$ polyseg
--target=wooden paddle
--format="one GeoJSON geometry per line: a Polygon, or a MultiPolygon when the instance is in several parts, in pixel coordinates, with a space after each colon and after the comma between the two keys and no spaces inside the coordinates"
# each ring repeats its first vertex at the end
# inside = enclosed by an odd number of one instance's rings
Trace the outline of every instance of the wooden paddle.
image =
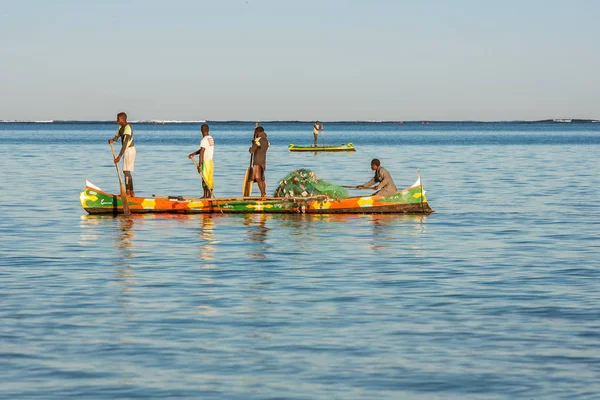
{"type": "MultiPolygon", "coordinates": [[[[123,207],[123,214],[128,217],[131,213],[129,208],[128,199],[126,194],[126,190],[121,178],[118,163],[114,163],[116,168],[118,178],[120,187],[122,205],[123,207]]],[[[113,162],[116,157],[113,145],[111,142],[110,145],[112,152],[113,158],[113,162]]]]}
{"type": "Polygon", "coordinates": [[[243,184],[242,196],[245,197],[250,197],[252,193],[253,183],[253,154],[251,154],[250,159],[250,164],[246,171],[243,184]]]}
{"type": "Polygon", "coordinates": [[[342,188],[357,189],[361,190],[365,189],[369,189],[373,190],[374,189],[365,187],[351,186],[341,186],[342,188]]]}

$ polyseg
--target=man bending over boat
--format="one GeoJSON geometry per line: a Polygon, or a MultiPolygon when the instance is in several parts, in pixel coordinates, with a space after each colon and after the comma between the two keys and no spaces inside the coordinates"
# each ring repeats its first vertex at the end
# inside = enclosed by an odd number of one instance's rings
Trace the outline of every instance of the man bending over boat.
{"type": "Polygon", "coordinates": [[[117,114],[117,122],[120,127],[115,137],[107,141],[111,144],[121,138],[122,146],[118,156],[113,160],[116,165],[123,157],[123,167],[122,167],[125,180],[126,192],[127,196],[135,197],[132,178],[132,173],[134,170],[134,164],[136,156],[136,151],[134,145],[133,135],[131,126],[127,123],[127,115],[124,111],[117,114]]]}
{"type": "Polygon", "coordinates": [[[266,166],[266,153],[270,145],[263,127],[258,126],[255,130],[252,147],[248,150],[253,154],[253,179],[257,184],[261,192],[261,197],[265,199],[267,195],[266,192],[265,174],[266,166]]]}
{"type": "Polygon", "coordinates": [[[397,190],[390,173],[386,169],[382,167],[378,159],[373,159],[371,162],[371,168],[375,173],[374,177],[370,181],[363,185],[356,187],[362,189],[372,189],[377,191],[372,196],[382,196],[384,197],[394,195],[397,191],[397,190]]]}
{"type": "Polygon", "coordinates": [[[214,153],[214,140],[209,134],[209,127],[206,123],[201,126],[202,137],[200,144],[200,149],[197,151],[189,154],[189,158],[192,159],[195,155],[199,155],[199,172],[202,176],[203,198],[210,198],[211,196],[214,185],[214,181],[213,177],[214,167],[213,157],[214,153]]]}

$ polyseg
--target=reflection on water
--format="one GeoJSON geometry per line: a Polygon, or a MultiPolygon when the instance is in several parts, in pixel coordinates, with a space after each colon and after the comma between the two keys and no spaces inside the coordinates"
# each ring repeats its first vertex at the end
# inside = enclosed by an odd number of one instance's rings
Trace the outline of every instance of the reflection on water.
{"type": "Polygon", "coordinates": [[[270,215],[264,214],[245,214],[243,224],[248,228],[245,232],[249,241],[258,245],[255,250],[250,252],[248,256],[252,259],[267,259],[266,250],[268,249],[268,245],[266,244],[267,238],[270,228],[268,228],[266,222],[270,215]]]}
{"type": "Polygon", "coordinates": [[[120,234],[118,238],[118,247],[121,251],[123,257],[128,258],[135,257],[133,240],[135,237],[135,233],[134,226],[135,222],[135,217],[118,217],[119,223],[120,234]]]}
{"type": "Polygon", "coordinates": [[[128,217],[122,216],[117,217],[118,223],[119,233],[116,238],[117,247],[119,250],[119,261],[116,265],[117,282],[119,282],[120,290],[119,304],[123,307],[126,315],[128,315],[129,303],[131,301],[127,295],[135,284],[134,259],[136,257],[134,240],[136,235],[135,232],[135,222],[139,217],[132,215],[128,217]]]}
{"type": "MultiPolygon", "coordinates": [[[[203,214],[198,216],[200,220],[200,231],[199,235],[201,242],[200,248],[200,252],[198,258],[203,261],[213,261],[214,259],[215,245],[217,242],[214,237],[214,232],[215,224],[213,216],[209,214],[203,214]]],[[[211,264],[206,264],[201,268],[206,268],[208,269],[214,266],[211,264]]]]}
{"type": "Polygon", "coordinates": [[[398,235],[416,237],[422,235],[425,231],[425,226],[424,222],[427,216],[421,215],[405,215],[383,214],[373,214],[367,216],[372,229],[372,242],[370,249],[374,251],[393,247],[398,235]]]}

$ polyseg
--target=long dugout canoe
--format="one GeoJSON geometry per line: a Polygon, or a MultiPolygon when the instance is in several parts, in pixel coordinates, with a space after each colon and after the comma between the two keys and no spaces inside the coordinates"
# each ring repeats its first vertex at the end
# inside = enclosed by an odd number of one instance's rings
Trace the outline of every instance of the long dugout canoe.
{"type": "MultiPolygon", "coordinates": [[[[190,214],[213,213],[268,213],[345,214],[428,214],[433,212],[428,203],[419,178],[415,184],[388,197],[374,196],[350,197],[338,200],[325,197],[312,197],[278,198],[270,197],[263,199],[256,197],[240,197],[207,199],[176,196],[129,197],[128,202],[131,213],[181,213],[190,214]]],[[[124,212],[120,195],[108,193],[86,180],[86,189],[80,193],[80,201],[84,210],[90,214],[119,214],[124,212]]]]}

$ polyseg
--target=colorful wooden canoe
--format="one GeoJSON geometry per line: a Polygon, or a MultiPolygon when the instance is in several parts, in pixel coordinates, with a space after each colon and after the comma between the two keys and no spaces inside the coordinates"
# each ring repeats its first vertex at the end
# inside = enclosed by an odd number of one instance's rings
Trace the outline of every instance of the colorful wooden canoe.
{"type": "MultiPolygon", "coordinates": [[[[339,200],[323,197],[301,198],[272,198],[261,199],[257,197],[221,198],[209,199],[161,196],[145,197],[129,197],[128,202],[131,213],[279,213],[334,214],[374,214],[381,213],[414,214],[428,214],[433,212],[428,203],[419,179],[414,185],[395,194],[387,197],[375,196],[351,197],[339,200]]],[[[90,214],[117,214],[122,213],[122,204],[120,195],[107,193],[86,180],[86,189],[80,193],[80,201],[83,208],[90,214]]]]}
{"type": "Polygon", "coordinates": [[[341,152],[356,151],[354,146],[351,142],[347,144],[343,144],[338,146],[297,146],[291,143],[288,147],[288,150],[294,152],[341,152]]]}

